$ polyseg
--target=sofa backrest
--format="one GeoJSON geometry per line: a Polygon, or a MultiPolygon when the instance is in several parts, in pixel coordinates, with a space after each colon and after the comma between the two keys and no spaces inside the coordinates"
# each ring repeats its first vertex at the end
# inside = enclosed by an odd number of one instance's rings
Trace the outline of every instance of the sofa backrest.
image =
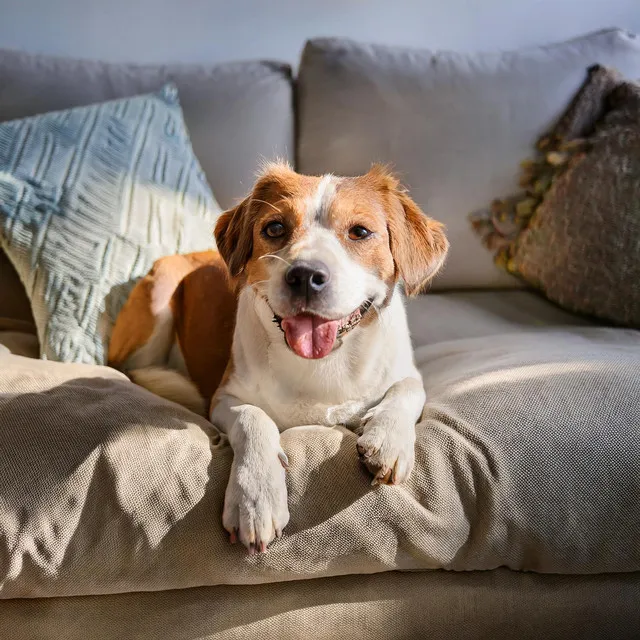
{"type": "Polygon", "coordinates": [[[291,68],[284,64],[258,61],[231,63],[213,66],[193,65],[129,65],[77,60],[0,50],[0,122],[46,112],[156,91],[169,80],[176,84],[194,149],[216,198],[223,208],[227,208],[248,191],[261,158],[283,157],[292,159],[294,147],[294,125],[291,68]]]}
{"type": "MultiPolygon", "coordinates": [[[[294,123],[291,69],[285,64],[257,61],[222,64],[214,66],[192,65],[145,66],[113,64],[28,54],[0,49],[0,122],[57,110],[155,91],[169,80],[176,84],[195,152],[207,177],[216,199],[224,209],[231,206],[250,189],[261,159],[279,157],[293,161],[294,145],[294,123]]],[[[29,320],[22,304],[8,305],[16,296],[9,291],[23,292],[15,272],[4,255],[0,259],[0,287],[8,296],[0,295],[0,316],[29,320]]]]}
{"type": "Polygon", "coordinates": [[[443,273],[434,281],[434,288],[486,288],[519,286],[519,282],[494,267],[492,256],[472,233],[467,214],[488,205],[493,199],[518,192],[519,163],[532,155],[534,143],[562,113],[585,78],[588,66],[598,63],[615,67],[629,77],[640,78],[640,38],[623,31],[613,29],[590,34],[564,43],[515,52],[468,55],[365,45],[342,39],[319,39],[308,42],[300,66],[297,86],[298,124],[297,166],[302,172],[356,175],[367,171],[373,160],[391,164],[424,210],[446,224],[452,250],[443,273]]]}
{"type": "MultiPolygon", "coordinates": [[[[559,44],[513,52],[475,55],[424,51],[358,44],[344,39],[315,39],[306,44],[299,71],[296,100],[298,137],[294,142],[293,86],[290,68],[285,64],[255,61],[208,66],[198,65],[139,66],[83,61],[0,50],[0,122],[44,112],[157,90],[168,79],[176,83],[194,148],[218,202],[226,209],[249,190],[260,160],[277,156],[293,162],[296,154],[298,170],[306,173],[354,175],[366,172],[373,161],[387,162],[397,171],[419,204],[429,213],[446,224],[452,248],[444,273],[436,279],[434,289],[518,287],[519,282],[494,267],[491,257],[471,231],[467,214],[517,190],[519,163],[530,155],[536,138],[552,125],[583,81],[587,68],[595,62],[615,67],[629,77],[640,77],[640,37],[612,28],[559,44]]],[[[30,320],[16,273],[3,255],[0,261],[0,291],[20,291],[20,295],[0,295],[0,316],[30,320]]]]}

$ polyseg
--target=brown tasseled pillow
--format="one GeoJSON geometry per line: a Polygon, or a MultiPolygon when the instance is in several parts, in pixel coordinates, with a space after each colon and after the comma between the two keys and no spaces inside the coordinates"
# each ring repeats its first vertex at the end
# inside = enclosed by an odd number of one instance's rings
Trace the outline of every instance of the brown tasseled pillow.
{"type": "Polygon", "coordinates": [[[520,183],[524,190],[522,194],[493,202],[490,210],[472,215],[472,223],[488,247],[495,252],[496,262],[540,290],[551,300],[572,311],[597,317],[612,323],[640,328],[640,85],[625,80],[616,72],[601,66],[589,69],[588,79],[559,123],[537,143],[538,158],[525,162],[520,183]]]}

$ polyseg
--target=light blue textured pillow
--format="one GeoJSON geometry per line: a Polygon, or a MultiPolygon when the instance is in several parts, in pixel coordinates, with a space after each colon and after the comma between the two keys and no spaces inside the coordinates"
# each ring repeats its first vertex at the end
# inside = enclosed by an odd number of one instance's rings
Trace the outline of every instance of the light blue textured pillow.
{"type": "Polygon", "coordinates": [[[39,336],[42,358],[61,361],[105,364],[112,324],[136,281],[146,273],[156,259],[164,255],[202,250],[214,247],[213,228],[220,211],[193,152],[174,85],[167,85],[158,93],[67,110],[0,124],[0,242],[19,274],[30,298],[39,336]]]}

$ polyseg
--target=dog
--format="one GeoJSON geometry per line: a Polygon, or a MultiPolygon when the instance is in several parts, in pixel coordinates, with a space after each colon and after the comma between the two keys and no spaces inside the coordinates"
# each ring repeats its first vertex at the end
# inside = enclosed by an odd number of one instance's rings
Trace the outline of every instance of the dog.
{"type": "Polygon", "coordinates": [[[409,478],[414,462],[415,425],[422,415],[426,397],[420,373],[415,366],[401,287],[409,297],[421,291],[443,264],[449,247],[442,225],[424,214],[387,169],[375,164],[365,176],[349,177],[300,175],[284,164],[271,164],[261,173],[251,193],[235,207],[221,215],[214,231],[218,251],[167,257],[157,261],[149,274],[136,285],[116,321],[110,344],[109,362],[143,387],[206,415],[227,437],[235,455],[226,489],[222,520],[233,544],[239,539],[251,553],[263,553],[289,522],[285,470],[289,462],[280,445],[280,431],[304,425],[345,425],[358,433],[357,450],[376,484],[398,484],[409,478]]]}

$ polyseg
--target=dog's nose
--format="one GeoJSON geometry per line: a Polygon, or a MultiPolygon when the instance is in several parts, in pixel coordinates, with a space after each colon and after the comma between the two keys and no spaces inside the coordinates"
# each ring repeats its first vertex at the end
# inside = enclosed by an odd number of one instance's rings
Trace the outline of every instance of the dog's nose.
{"type": "Polygon", "coordinates": [[[285,276],[285,280],[294,294],[309,297],[322,291],[328,283],[330,279],[330,273],[328,267],[323,263],[319,261],[296,261],[287,270],[285,276]]]}

